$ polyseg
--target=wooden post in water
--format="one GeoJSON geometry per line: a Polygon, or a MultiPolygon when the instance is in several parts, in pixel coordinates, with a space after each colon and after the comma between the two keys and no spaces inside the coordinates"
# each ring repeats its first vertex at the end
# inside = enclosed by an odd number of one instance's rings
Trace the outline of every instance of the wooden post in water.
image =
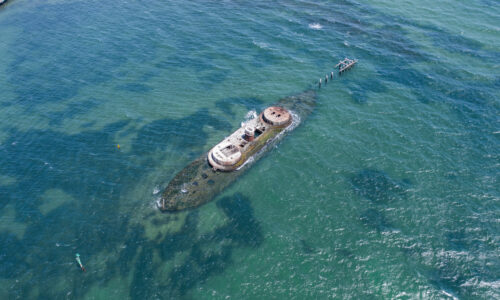
{"type": "MultiPolygon", "coordinates": [[[[338,68],[338,71],[339,75],[353,67],[357,62],[358,61],[354,59],[344,58],[345,59],[339,61],[339,63],[334,66],[334,68],[338,68]]],[[[319,78],[318,88],[321,88],[322,82],[322,78],[319,78]]],[[[324,79],[326,85],[328,82],[328,74],[327,72],[324,79]]],[[[334,75],[334,71],[330,72],[330,80],[332,80],[334,75]]]]}
{"type": "Polygon", "coordinates": [[[340,76],[343,72],[348,70],[354,66],[357,62],[357,60],[350,59],[348,58],[344,58],[344,60],[342,60],[334,67],[337,68],[337,66],[339,70],[339,74],[340,76]]]}

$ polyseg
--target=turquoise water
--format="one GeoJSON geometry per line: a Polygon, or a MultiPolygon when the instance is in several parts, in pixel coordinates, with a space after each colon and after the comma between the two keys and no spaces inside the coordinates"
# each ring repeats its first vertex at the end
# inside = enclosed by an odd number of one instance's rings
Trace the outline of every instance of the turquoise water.
{"type": "Polygon", "coordinates": [[[13,0],[0,9],[0,299],[413,299],[500,299],[500,191],[498,182],[500,161],[500,6],[494,1],[343,1],[131,1],[13,0]],[[174,174],[238,127],[249,110],[260,110],[285,96],[300,93],[329,72],[338,60],[345,57],[357,58],[360,65],[318,91],[318,105],[312,115],[215,200],[193,211],[163,215],[153,205],[174,174]],[[87,270],[84,274],[73,259],[78,251],[87,270]]]}

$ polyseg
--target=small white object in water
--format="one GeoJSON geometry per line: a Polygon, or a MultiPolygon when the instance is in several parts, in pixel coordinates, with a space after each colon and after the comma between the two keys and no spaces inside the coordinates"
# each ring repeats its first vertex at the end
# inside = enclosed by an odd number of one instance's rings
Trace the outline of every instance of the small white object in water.
{"type": "Polygon", "coordinates": [[[310,29],[312,29],[319,30],[323,28],[323,26],[321,24],[317,23],[313,23],[308,25],[310,29]]]}
{"type": "Polygon", "coordinates": [[[159,190],[158,186],[156,186],[153,191],[153,195],[154,195],[158,194],[160,190],[159,190]]]}
{"type": "Polygon", "coordinates": [[[245,121],[240,123],[241,127],[245,127],[247,122],[253,119],[257,118],[257,114],[255,110],[252,110],[248,111],[245,117],[245,121]]]}
{"type": "Polygon", "coordinates": [[[245,117],[245,121],[246,119],[247,121],[253,119],[257,117],[257,114],[255,110],[252,110],[248,111],[245,117]]]}

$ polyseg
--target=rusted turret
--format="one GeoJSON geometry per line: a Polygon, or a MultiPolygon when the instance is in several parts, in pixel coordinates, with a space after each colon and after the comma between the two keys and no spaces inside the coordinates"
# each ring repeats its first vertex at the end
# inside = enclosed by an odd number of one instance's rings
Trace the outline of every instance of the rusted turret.
{"type": "Polygon", "coordinates": [[[290,124],[292,120],[290,113],[285,109],[286,108],[276,106],[272,106],[265,109],[263,113],[261,114],[261,118],[264,122],[274,126],[286,126],[290,124]]]}
{"type": "Polygon", "coordinates": [[[214,147],[208,153],[208,161],[214,170],[227,171],[232,171],[236,169],[266,144],[259,141],[266,140],[271,136],[290,125],[292,121],[292,116],[285,108],[277,106],[272,106],[264,110],[259,117],[251,120],[246,123],[232,134],[214,147]]]}
{"type": "Polygon", "coordinates": [[[252,126],[246,126],[245,129],[245,134],[244,136],[245,140],[250,142],[254,140],[255,132],[255,128],[252,126]]]}

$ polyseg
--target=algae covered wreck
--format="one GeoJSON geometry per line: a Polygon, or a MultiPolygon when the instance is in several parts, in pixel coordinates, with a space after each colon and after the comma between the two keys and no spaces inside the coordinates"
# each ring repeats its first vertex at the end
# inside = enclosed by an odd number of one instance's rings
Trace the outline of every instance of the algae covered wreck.
{"type": "Polygon", "coordinates": [[[157,204],[161,211],[177,211],[197,207],[211,200],[237,179],[249,166],[248,162],[260,158],[263,153],[270,148],[269,145],[277,142],[288,132],[292,130],[303,120],[308,116],[313,109],[316,101],[316,92],[314,88],[299,94],[283,98],[274,105],[267,108],[260,113],[258,117],[245,122],[242,126],[210,150],[181,170],[169,183],[157,204]]]}
{"type": "MultiPolygon", "coordinates": [[[[263,153],[271,147],[267,146],[277,142],[288,132],[292,130],[311,113],[315,105],[317,96],[316,88],[311,88],[297,95],[286,97],[280,100],[274,105],[263,110],[258,117],[243,123],[240,128],[182,170],[170,181],[157,204],[161,211],[177,211],[197,207],[211,200],[237,179],[248,167],[248,162],[260,158],[263,153]]],[[[339,76],[354,67],[358,61],[354,59],[345,58],[333,67],[338,69],[339,76]]],[[[330,72],[330,77],[326,73],[324,84],[326,85],[334,76],[334,72],[330,72]]],[[[320,78],[317,87],[321,89],[322,79],[320,78]]]]}

